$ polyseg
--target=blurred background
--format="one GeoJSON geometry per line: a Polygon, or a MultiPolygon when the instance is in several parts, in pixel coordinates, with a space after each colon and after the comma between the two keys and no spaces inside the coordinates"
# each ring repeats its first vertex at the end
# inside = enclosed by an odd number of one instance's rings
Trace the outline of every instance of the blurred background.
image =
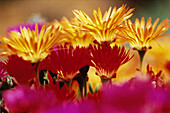
{"type": "Polygon", "coordinates": [[[68,18],[69,19],[73,17],[74,17],[72,10],[76,9],[80,9],[87,13],[88,15],[92,15],[92,12],[95,8],[97,10],[98,7],[100,7],[103,13],[111,6],[112,7],[116,6],[119,7],[123,4],[127,4],[130,8],[135,8],[134,13],[133,11],[134,14],[131,19],[134,23],[135,18],[140,18],[144,16],[146,20],[148,17],[152,17],[152,23],[156,18],[160,17],[160,22],[166,18],[170,19],[170,0],[0,0],[0,35],[5,35],[6,31],[6,29],[10,26],[23,23],[30,21],[36,21],[42,18],[47,22],[51,21],[55,19],[59,20],[64,16],[68,18]]]}

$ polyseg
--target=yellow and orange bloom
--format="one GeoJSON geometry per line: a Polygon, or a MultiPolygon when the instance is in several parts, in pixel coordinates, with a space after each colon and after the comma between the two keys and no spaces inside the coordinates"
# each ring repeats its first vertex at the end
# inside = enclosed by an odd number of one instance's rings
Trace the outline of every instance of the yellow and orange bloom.
{"type": "Polygon", "coordinates": [[[137,17],[134,24],[129,20],[126,22],[127,28],[128,29],[123,32],[124,36],[125,34],[124,38],[131,44],[132,48],[139,50],[144,50],[144,51],[152,47],[149,45],[154,41],[159,38],[166,37],[164,36],[170,35],[170,33],[164,34],[163,33],[167,31],[170,27],[170,21],[167,19],[164,20],[157,26],[159,19],[158,17],[152,25],[151,21],[151,17],[148,18],[146,25],[145,26],[145,21],[144,17],[142,17],[140,22],[138,18],[137,17]]]}
{"type": "MultiPolygon", "coordinates": [[[[88,32],[94,37],[96,41],[100,43],[104,42],[111,43],[114,41],[115,41],[116,35],[117,32],[123,29],[124,29],[124,24],[123,22],[132,16],[132,14],[131,12],[135,9],[132,9],[126,8],[126,5],[122,5],[121,7],[117,9],[115,6],[112,11],[111,6],[108,11],[107,10],[103,16],[102,15],[100,8],[98,8],[98,12],[95,10],[93,11],[93,15],[95,15],[91,18],[85,13],[82,11],[74,10],[73,12],[80,22],[78,23],[78,27],[79,27],[84,31],[88,32]]],[[[75,26],[77,26],[76,24],[75,26]]]]}
{"type": "Polygon", "coordinates": [[[77,25],[77,27],[79,23],[77,22],[79,22],[77,18],[73,18],[69,21],[66,17],[63,17],[60,22],[56,20],[55,20],[50,24],[52,24],[57,27],[60,26],[61,26],[61,32],[63,33],[63,37],[67,39],[65,43],[67,43],[67,45],[70,45],[74,47],[75,49],[77,45],[78,46],[83,47],[88,47],[90,43],[92,43],[94,39],[88,32],[84,32],[79,29],[81,28],[75,27],[71,24],[77,25]]]}
{"type": "Polygon", "coordinates": [[[41,30],[42,31],[38,31],[38,27],[36,23],[35,28],[36,29],[31,31],[28,27],[28,29],[20,27],[20,29],[21,33],[15,31],[11,31],[9,34],[9,37],[1,37],[1,47],[5,50],[0,53],[1,56],[6,55],[6,56],[13,55],[17,55],[21,57],[25,60],[27,61],[31,61],[31,63],[36,63],[42,61],[50,52],[51,47],[62,43],[63,39],[61,36],[60,29],[59,27],[55,29],[54,26],[51,26],[47,28],[46,29],[44,25],[41,30]]]}

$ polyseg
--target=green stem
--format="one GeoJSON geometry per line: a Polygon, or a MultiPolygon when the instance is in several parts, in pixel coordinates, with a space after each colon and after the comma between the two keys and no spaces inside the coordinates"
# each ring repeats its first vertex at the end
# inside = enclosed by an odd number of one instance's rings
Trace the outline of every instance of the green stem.
{"type": "Polygon", "coordinates": [[[142,65],[144,56],[146,52],[146,50],[138,50],[138,51],[140,58],[140,71],[142,71],[142,65]]]}
{"type": "Polygon", "coordinates": [[[39,62],[37,63],[36,64],[35,70],[36,74],[36,82],[38,88],[40,85],[39,72],[39,62]]]}

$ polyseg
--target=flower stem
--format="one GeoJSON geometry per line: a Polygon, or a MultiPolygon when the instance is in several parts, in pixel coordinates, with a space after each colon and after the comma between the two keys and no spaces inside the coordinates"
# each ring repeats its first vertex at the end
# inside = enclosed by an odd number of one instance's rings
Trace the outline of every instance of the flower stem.
{"type": "Polygon", "coordinates": [[[39,72],[39,62],[37,63],[36,64],[35,70],[36,74],[36,84],[38,88],[40,85],[39,72]]]}
{"type": "Polygon", "coordinates": [[[84,79],[83,83],[84,81],[84,95],[86,98],[87,94],[87,76],[85,76],[84,79]]]}
{"type": "Polygon", "coordinates": [[[142,71],[142,65],[144,56],[146,52],[146,50],[138,50],[138,51],[140,58],[140,71],[142,71]]]}
{"type": "Polygon", "coordinates": [[[72,80],[68,80],[70,81],[64,81],[67,85],[69,87],[73,86],[72,85],[72,80]]]}
{"type": "MultiPolygon", "coordinates": [[[[88,78],[87,74],[89,69],[89,65],[87,65],[83,67],[79,70],[81,75],[81,79],[83,83],[82,88],[84,88],[84,97],[88,96],[87,95],[87,84],[88,78]]],[[[82,93],[81,92],[81,94],[82,94],[82,93]]]]}

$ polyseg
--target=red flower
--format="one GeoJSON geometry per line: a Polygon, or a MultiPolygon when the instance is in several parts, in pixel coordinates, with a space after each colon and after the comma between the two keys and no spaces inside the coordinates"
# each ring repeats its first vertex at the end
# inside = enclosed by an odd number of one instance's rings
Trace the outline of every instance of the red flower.
{"type": "Polygon", "coordinates": [[[57,103],[62,104],[60,103],[67,102],[70,103],[68,102],[72,102],[76,99],[76,95],[74,90],[73,89],[72,91],[70,86],[69,88],[65,82],[64,85],[60,88],[59,84],[58,83],[54,85],[51,86],[53,87],[48,88],[54,91],[55,93],[55,95],[57,99],[57,103]]]}
{"type": "Polygon", "coordinates": [[[4,63],[0,61],[0,78],[6,76],[4,75],[8,75],[5,73],[6,71],[4,67],[4,63]]]}
{"type": "Polygon", "coordinates": [[[4,66],[7,71],[9,75],[15,78],[19,84],[28,84],[29,80],[33,79],[35,74],[34,68],[31,63],[32,62],[26,61],[25,61],[20,57],[17,56],[17,55],[13,55],[8,57],[10,58],[4,62],[5,66],[4,66]]]}
{"type": "Polygon", "coordinates": [[[100,45],[94,46],[90,46],[91,53],[93,66],[95,67],[97,72],[95,73],[98,75],[102,78],[105,79],[110,79],[116,77],[116,72],[119,68],[122,65],[129,61],[133,56],[130,57],[129,52],[128,50],[127,53],[124,47],[121,48],[116,45],[113,48],[109,45],[102,44],[100,45]]]}
{"type": "Polygon", "coordinates": [[[69,102],[67,103],[72,102],[74,101],[72,100],[75,100],[77,95],[76,94],[74,90],[73,91],[70,85],[69,88],[65,82],[64,84],[60,89],[60,85],[56,80],[56,84],[53,84],[53,80],[50,74],[49,76],[49,73],[47,73],[48,75],[49,84],[46,84],[45,87],[46,91],[51,90],[53,90],[57,99],[57,103],[60,104],[65,102],[69,102]]]}
{"type": "Polygon", "coordinates": [[[72,46],[71,46],[67,48],[65,45],[65,47],[61,46],[56,48],[58,50],[51,52],[51,53],[42,63],[42,64],[46,64],[48,69],[53,72],[58,74],[58,77],[67,81],[68,81],[74,78],[81,67],[91,64],[90,63],[90,59],[88,54],[87,56],[86,48],[82,47],[80,48],[77,46],[74,50],[72,46]],[[44,62],[46,63],[43,63],[44,62]]]}

